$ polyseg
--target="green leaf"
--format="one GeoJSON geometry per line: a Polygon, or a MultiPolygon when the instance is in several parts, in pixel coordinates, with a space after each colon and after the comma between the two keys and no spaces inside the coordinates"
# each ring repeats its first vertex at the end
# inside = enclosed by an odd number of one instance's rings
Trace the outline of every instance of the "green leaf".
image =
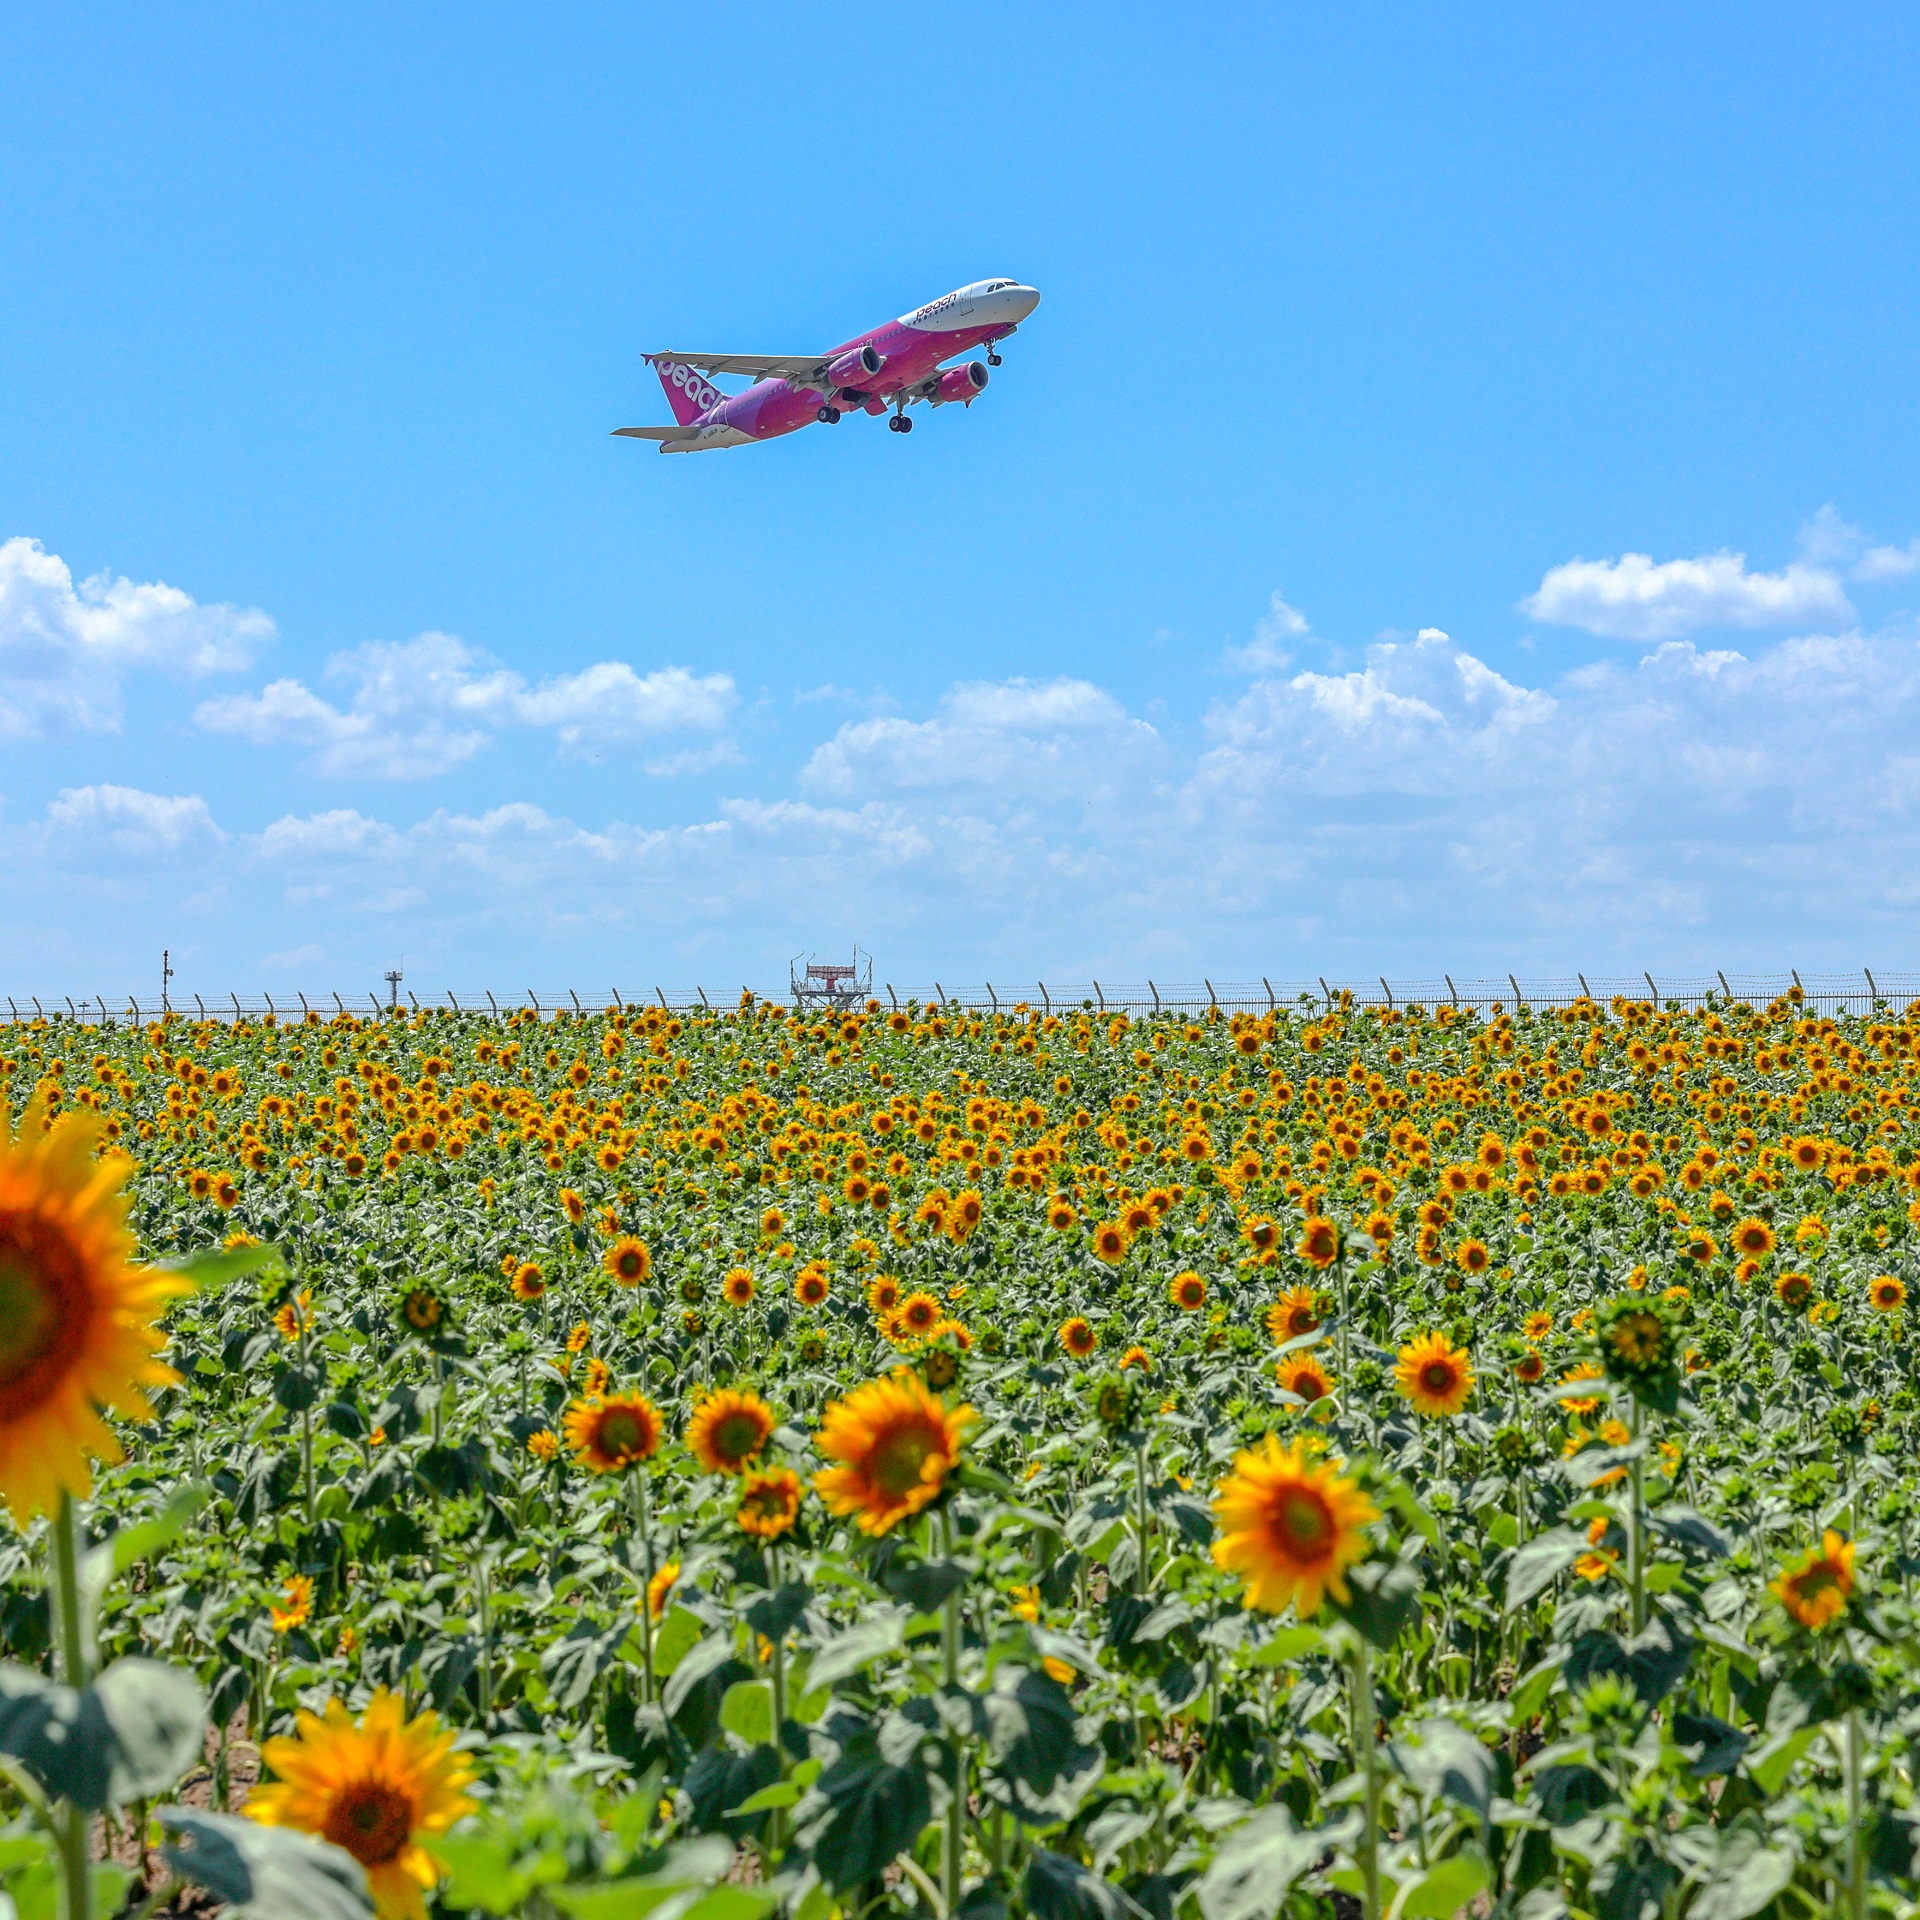
{"type": "Polygon", "coordinates": [[[1689,1909],[1690,1920],[1748,1920],[1769,1904],[1788,1884],[1798,1863],[1793,1853],[1783,1848],[1767,1848],[1760,1834],[1738,1826],[1724,1833],[1715,1864],[1689,1909]]]}
{"type": "Polygon", "coordinates": [[[515,1859],[506,1840],[484,1833],[470,1836],[422,1836],[419,1843],[446,1870],[447,1878],[440,1895],[445,1904],[458,1910],[478,1910],[497,1915],[510,1914],[536,1886],[566,1878],[565,1853],[553,1846],[528,1858],[515,1859]]]}
{"type": "Polygon", "coordinates": [[[1490,1883],[1487,1863],[1475,1852],[1461,1852],[1443,1860],[1411,1882],[1403,1884],[1396,1893],[1392,1907],[1399,1920],[1449,1920],[1490,1883]]]}
{"type": "Polygon", "coordinates": [[[732,1816],[747,1816],[796,1804],[805,1790],[797,1781],[790,1779],[775,1783],[759,1790],[738,1806],[729,1810],[732,1816]]]}
{"type": "Polygon", "coordinates": [[[1435,1719],[1414,1724],[1388,1747],[1394,1763],[1425,1800],[1443,1796],[1472,1811],[1481,1821],[1487,1817],[1496,1782],[1494,1756],[1472,1733],[1450,1721],[1435,1719]]]}
{"type": "Polygon", "coordinates": [[[286,1261],[281,1249],[267,1242],[229,1250],[209,1250],[178,1261],[160,1263],[163,1270],[183,1275],[204,1295],[215,1293],[232,1281],[266,1269],[286,1270],[286,1261]]]}
{"type": "Polygon", "coordinates": [[[1261,1668],[1282,1666],[1319,1650],[1324,1646],[1325,1634],[1320,1628],[1302,1625],[1278,1630],[1252,1657],[1252,1664],[1261,1668]]]}
{"type": "Polygon", "coordinates": [[[131,1658],[110,1667],[81,1694],[17,1665],[0,1666],[0,1751],[15,1757],[52,1794],[95,1812],[170,1788],[199,1755],[205,1726],[204,1696],[192,1674],[151,1661],[131,1658]]]}
{"type": "Polygon", "coordinates": [[[654,1672],[662,1681],[673,1673],[685,1656],[707,1632],[707,1623],[685,1606],[670,1607],[654,1634],[652,1649],[654,1672]]]}
{"type": "Polygon", "coordinates": [[[1029,1862],[1022,1887],[1033,1920],[1124,1920],[1128,1915],[1144,1917],[1141,1910],[1121,1888],[1067,1856],[1037,1847],[1029,1862]]]}
{"type": "Polygon", "coordinates": [[[1368,1641],[1384,1652],[1419,1615],[1420,1576],[1406,1561],[1374,1561],[1355,1566],[1348,1573],[1349,1599],[1344,1603],[1332,1601],[1337,1612],[1368,1641]]]}
{"type": "Polygon", "coordinates": [[[176,1873],[205,1887],[246,1920],[364,1920],[373,1910],[364,1870],[353,1857],[337,1847],[295,1831],[264,1826],[245,1818],[178,1806],[161,1807],[158,1816],[166,1830],[192,1844],[162,1846],[163,1855],[176,1873]]]}
{"type": "Polygon", "coordinates": [[[874,1728],[867,1722],[842,1741],[840,1755],[823,1770],[812,1792],[796,1812],[797,1837],[811,1849],[815,1867],[836,1891],[846,1891],[878,1875],[904,1850],[911,1847],[931,1818],[931,1795],[925,1773],[918,1764],[894,1765],[882,1756],[874,1728]]]}
{"type": "Polygon", "coordinates": [[[1819,1726],[1807,1726],[1768,1741],[1746,1761],[1748,1772],[1765,1799],[1772,1799],[1778,1794],[1791,1768],[1806,1752],[1819,1737],[1819,1726]]]}
{"type": "Polygon", "coordinates": [[[902,1608],[883,1612],[824,1643],[810,1665],[807,1683],[810,1691],[830,1686],[852,1675],[872,1661],[898,1648],[902,1643],[908,1609],[902,1608]]]}
{"type": "Polygon", "coordinates": [[[993,1686],[981,1702],[987,1725],[987,1751],[998,1771],[1044,1798],[1063,1774],[1078,1774],[1098,1757],[1076,1737],[1077,1713],[1070,1693],[1048,1674],[1009,1663],[998,1669],[993,1686]]]}
{"type": "Polygon", "coordinates": [[[1276,1805],[1255,1814],[1223,1842],[1197,1889],[1204,1920],[1267,1920],[1278,1911],[1289,1887],[1327,1850],[1324,1836],[1299,1829],[1287,1807],[1276,1805]]]}
{"type": "Polygon", "coordinates": [[[770,1742],[773,1736],[773,1691],[767,1683],[755,1680],[737,1682],[728,1689],[720,1706],[720,1724],[751,1746],[770,1742]]]}
{"type": "Polygon", "coordinates": [[[1517,1549],[1507,1567],[1504,1610],[1510,1612],[1530,1602],[1589,1548],[1585,1533],[1571,1529],[1559,1529],[1538,1536],[1517,1549]]]}

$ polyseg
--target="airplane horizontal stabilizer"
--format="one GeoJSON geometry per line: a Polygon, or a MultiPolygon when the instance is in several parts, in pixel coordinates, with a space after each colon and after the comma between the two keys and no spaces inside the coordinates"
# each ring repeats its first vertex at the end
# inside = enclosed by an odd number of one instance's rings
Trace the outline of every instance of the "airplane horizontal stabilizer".
{"type": "Polygon", "coordinates": [[[612,430],[615,437],[634,437],[666,442],[696,438],[702,429],[697,426],[639,426],[612,430]]]}

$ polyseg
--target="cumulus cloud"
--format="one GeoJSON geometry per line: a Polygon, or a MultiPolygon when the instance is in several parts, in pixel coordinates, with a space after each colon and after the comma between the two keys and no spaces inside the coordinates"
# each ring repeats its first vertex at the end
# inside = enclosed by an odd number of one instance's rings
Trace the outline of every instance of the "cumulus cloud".
{"type": "Polygon", "coordinates": [[[1853,578],[1863,582],[1880,582],[1906,577],[1920,570],[1920,538],[1915,538],[1902,547],[1884,544],[1872,546],[1862,553],[1853,568],[1853,578]]]}
{"type": "Polygon", "coordinates": [[[845,725],[813,752],[802,773],[803,788],[834,798],[856,796],[875,786],[893,790],[990,789],[999,786],[1032,798],[1039,791],[1092,794],[1137,776],[1161,745],[1155,728],[1131,717],[1112,695],[1084,680],[1063,678],[1045,682],[962,683],[948,691],[936,716],[921,722],[888,715],[845,725]]]}
{"type": "Polygon", "coordinates": [[[68,729],[107,731],[119,726],[122,681],[129,672],[146,669],[190,678],[243,669],[274,635],[274,624],[262,611],[223,604],[199,604],[183,592],[158,581],[144,584],[99,573],[76,584],[67,563],[32,539],[19,537],[0,542],[0,738],[28,739],[68,729]]]}
{"type": "Polygon", "coordinates": [[[1547,571],[1537,592],[1521,603],[1526,614],[1550,624],[1573,626],[1606,638],[1655,643],[1704,629],[1842,625],[1854,619],[1853,610],[1836,575],[1827,567],[1797,559],[1778,574],[1749,571],[1743,554],[1725,552],[1656,564],[1648,554],[1626,553],[1617,559],[1593,561],[1578,558],[1547,571]]]}
{"type": "Polygon", "coordinates": [[[187,849],[222,842],[228,837],[216,824],[204,799],[199,796],[163,796],[124,786],[103,784],[64,789],[45,809],[48,835],[73,845],[108,849],[116,855],[134,857],[177,854],[187,849]]]}
{"type": "Polygon", "coordinates": [[[1278,672],[1289,663],[1288,642],[1305,638],[1310,633],[1310,623],[1305,615],[1287,602],[1279,591],[1271,595],[1268,614],[1257,624],[1252,640],[1244,647],[1227,647],[1226,656],[1228,666],[1241,671],[1263,673],[1278,672]]]}
{"type": "MultiPolygon", "coordinates": [[[[590,755],[691,733],[722,737],[737,700],[735,684],[725,673],[699,677],[676,665],[641,674],[624,662],[605,662],[533,684],[452,635],[430,631],[403,643],[375,642],[334,656],[326,676],[347,689],[342,702],[327,700],[296,679],[275,680],[259,692],[206,700],[194,715],[199,727],[264,746],[286,744],[311,749],[317,770],[331,775],[411,780],[445,773],[473,758],[504,729],[523,727],[551,731],[567,753],[590,755]]],[[[722,738],[701,749],[649,763],[649,771],[669,772],[714,762],[731,751],[722,738]]]]}

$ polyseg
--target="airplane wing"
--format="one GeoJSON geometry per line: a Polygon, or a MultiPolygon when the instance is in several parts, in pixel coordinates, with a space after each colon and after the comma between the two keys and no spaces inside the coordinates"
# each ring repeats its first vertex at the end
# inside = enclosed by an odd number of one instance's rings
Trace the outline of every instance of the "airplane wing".
{"type": "Polygon", "coordinates": [[[828,357],[813,356],[706,355],[691,353],[661,352],[645,356],[656,365],[686,364],[707,375],[732,374],[759,379],[790,379],[807,385],[818,380],[828,363],[828,357]]]}
{"type": "Polygon", "coordinates": [[[614,435],[620,437],[633,437],[668,442],[695,439],[704,429],[698,425],[682,426],[650,426],[628,427],[612,430],[614,435]]]}

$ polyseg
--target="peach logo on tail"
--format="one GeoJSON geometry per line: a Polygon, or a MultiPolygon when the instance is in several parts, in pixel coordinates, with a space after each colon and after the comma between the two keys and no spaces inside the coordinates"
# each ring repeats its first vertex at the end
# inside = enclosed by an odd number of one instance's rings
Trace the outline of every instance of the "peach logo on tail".
{"type": "Polygon", "coordinates": [[[703,412],[719,403],[725,396],[694,369],[686,364],[676,362],[671,367],[670,378],[674,386],[685,391],[691,401],[703,412]]]}

